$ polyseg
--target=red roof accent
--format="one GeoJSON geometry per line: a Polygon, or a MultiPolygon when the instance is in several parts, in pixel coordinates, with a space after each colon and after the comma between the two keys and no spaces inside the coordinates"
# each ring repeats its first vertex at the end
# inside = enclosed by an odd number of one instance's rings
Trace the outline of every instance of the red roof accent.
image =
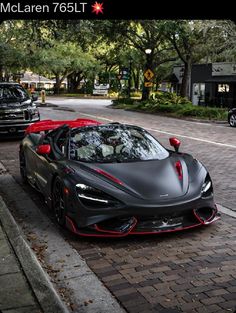
{"type": "Polygon", "coordinates": [[[182,165],[180,161],[177,161],[175,164],[176,171],[180,180],[182,180],[183,176],[183,172],[182,165]]]}
{"type": "Polygon", "coordinates": [[[74,120],[59,120],[55,121],[51,120],[44,120],[31,124],[26,130],[25,134],[28,134],[42,131],[51,130],[52,130],[61,126],[65,124],[72,128],[96,125],[100,125],[101,123],[97,121],[88,119],[78,119],[74,120]]]}

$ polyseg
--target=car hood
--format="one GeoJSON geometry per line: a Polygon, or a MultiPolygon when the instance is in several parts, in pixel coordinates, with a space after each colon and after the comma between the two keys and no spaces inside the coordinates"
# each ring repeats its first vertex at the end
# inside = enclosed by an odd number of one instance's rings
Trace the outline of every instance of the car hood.
{"type": "MultiPolygon", "coordinates": [[[[101,170],[114,177],[122,182],[121,186],[127,189],[131,192],[144,199],[153,200],[169,200],[183,196],[187,193],[189,184],[189,178],[188,169],[184,158],[173,156],[171,156],[163,160],[155,160],[123,163],[91,164],[86,164],[84,168],[90,171],[93,170],[96,174],[96,170],[101,170]],[[182,170],[182,177],[179,176],[176,166],[176,162],[180,162],[182,170]]],[[[102,171],[99,177],[108,180],[102,175],[102,171]]]]}
{"type": "Polygon", "coordinates": [[[28,107],[31,103],[31,101],[30,100],[22,101],[24,102],[11,100],[10,99],[8,100],[4,99],[0,99],[0,110],[5,110],[19,108],[24,108],[28,107]]]}

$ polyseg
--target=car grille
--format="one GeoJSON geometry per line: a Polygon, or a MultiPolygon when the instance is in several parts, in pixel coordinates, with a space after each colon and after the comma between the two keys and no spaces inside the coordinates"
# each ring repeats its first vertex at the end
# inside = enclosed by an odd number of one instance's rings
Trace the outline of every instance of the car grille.
{"type": "Polygon", "coordinates": [[[30,118],[29,114],[27,110],[20,110],[18,111],[0,111],[0,121],[28,121],[30,118]]]}

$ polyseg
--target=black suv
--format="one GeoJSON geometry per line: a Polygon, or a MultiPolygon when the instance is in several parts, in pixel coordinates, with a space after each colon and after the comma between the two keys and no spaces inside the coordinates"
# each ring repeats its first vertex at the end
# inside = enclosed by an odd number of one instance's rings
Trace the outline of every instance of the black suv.
{"type": "Polygon", "coordinates": [[[0,135],[23,135],[26,128],[32,123],[40,120],[39,110],[33,102],[37,100],[37,96],[30,96],[26,90],[19,84],[15,83],[0,83],[0,135]]]}

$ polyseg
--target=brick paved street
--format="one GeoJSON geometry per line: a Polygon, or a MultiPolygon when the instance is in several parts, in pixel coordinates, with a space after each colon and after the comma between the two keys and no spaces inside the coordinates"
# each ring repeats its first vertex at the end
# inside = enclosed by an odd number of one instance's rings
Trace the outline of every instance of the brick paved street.
{"type": "Polygon", "coordinates": [[[221,221],[211,227],[198,229],[177,234],[139,238],[126,238],[122,240],[98,240],[94,243],[83,240],[74,240],[73,245],[85,259],[88,264],[109,289],[129,312],[161,312],[165,309],[174,309],[178,312],[232,312],[236,304],[236,229],[235,220],[224,215],[221,221]]]}
{"type": "MultiPolygon", "coordinates": [[[[160,236],[132,237],[120,239],[90,239],[76,238],[67,232],[62,233],[86,261],[91,268],[127,311],[133,313],[157,312],[163,313],[172,312],[234,312],[236,305],[236,226],[235,219],[224,214],[220,221],[211,226],[183,232],[160,236]]],[[[236,162],[235,158],[236,146],[235,136],[236,130],[223,125],[202,124],[156,116],[111,109],[88,104],[78,106],[74,105],[70,106],[79,112],[84,114],[97,115],[104,118],[137,124],[145,127],[190,137],[205,139],[214,143],[208,143],[181,136],[181,151],[189,152],[202,161],[210,171],[214,182],[216,202],[235,211],[236,195],[236,183],[234,179],[236,171],[236,162]]],[[[17,155],[19,142],[14,141],[0,143],[0,160],[20,185],[17,155]]],[[[50,108],[41,109],[42,117],[47,118],[77,118],[79,113],[61,111],[50,108]]],[[[45,206],[39,196],[29,187],[23,187],[28,195],[40,204],[44,211],[45,206]]],[[[153,135],[157,137],[168,148],[169,134],[152,131],[153,135]]]]}

